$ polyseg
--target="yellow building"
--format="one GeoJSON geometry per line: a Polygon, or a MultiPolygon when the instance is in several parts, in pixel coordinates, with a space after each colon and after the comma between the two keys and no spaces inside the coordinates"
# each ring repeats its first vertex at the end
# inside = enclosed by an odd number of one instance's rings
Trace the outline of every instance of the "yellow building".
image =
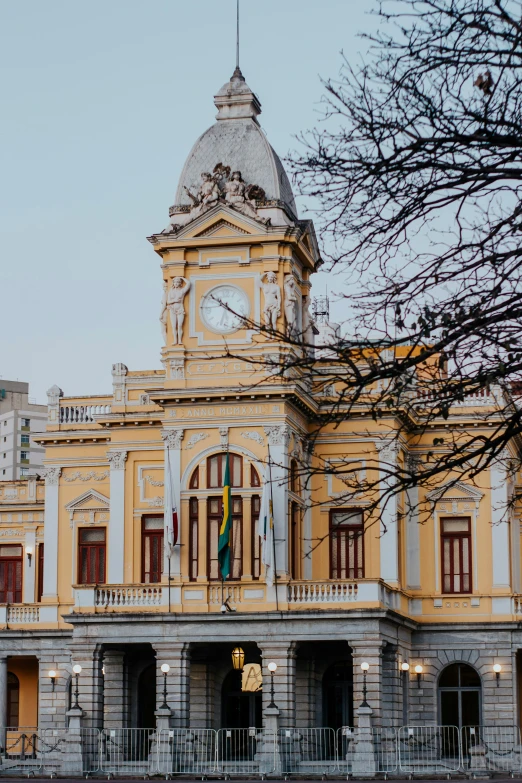
{"type": "MultiPolygon", "coordinates": [[[[292,464],[332,465],[351,458],[363,477],[397,461],[424,459],[438,428],[420,441],[394,440],[394,420],[372,424],[361,409],[337,427],[325,428],[310,455],[307,444],[317,410],[332,401],[307,373],[277,377],[266,366],[288,350],[254,324],[310,335],[311,283],[321,258],[312,222],[298,219],[290,181],[258,123],[260,104],[238,69],[216,96],[217,120],[195,143],[183,170],[168,227],[148,238],[158,258],[163,283],[161,363],[151,356],[153,370],[135,371],[114,363],[112,392],[102,397],[66,397],[57,386],[49,391],[48,426],[39,441],[45,448],[45,524],[41,523],[42,488],[33,482],[0,485],[0,569],[17,559],[24,586],[13,593],[3,592],[2,663],[20,679],[20,720],[36,722],[34,704],[39,703],[39,727],[63,726],[70,701],[71,666],[81,665],[78,682],[85,727],[153,727],[163,694],[162,663],[171,667],[165,681],[172,725],[197,729],[261,727],[269,716],[270,689],[243,691],[240,671],[233,668],[231,650],[241,647],[246,665],[259,664],[266,683],[268,661],[278,664],[273,679],[279,727],[339,727],[357,724],[365,679],[360,663],[368,662],[367,695],[374,726],[515,723],[519,715],[520,526],[518,518],[505,519],[502,504],[513,490],[503,464],[497,463],[472,486],[464,483],[390,501],[380,522],[365,515],[365,499],[342,506],[343,481],[327,469],[306,482],[292,464]],[[230,459],[233,540],[230,578],[221,586],[217,552],[225,453],[230,459]],[[258,526],[264,484],[268,479],[270,449],[276,552],[263,555],[258,526]],[[178,541],[168,544],[172,505],[164,491],[170,482],[179,520],[178,541]],[[419,525],[419,515],[428,510],[428,519],[419,525]]],[[[467,401],[450,413],[449,426],[478,421],[477,411],[496,410],[492,397],[467,401]]],[[[15,719],[7,716],[7,675],[0,671],[0,705],[4,726],[15,719]]]]}

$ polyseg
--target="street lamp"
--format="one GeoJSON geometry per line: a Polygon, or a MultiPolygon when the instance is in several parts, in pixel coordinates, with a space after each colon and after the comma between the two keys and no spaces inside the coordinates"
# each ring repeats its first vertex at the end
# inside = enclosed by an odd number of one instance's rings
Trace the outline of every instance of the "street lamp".
{"type": "Polygon", "coordinates": [[[168,709],[167,698],[167,675],[170,670],[170,666],[166,663],[161,665],[161,670],[163,674],[164,681],[163,682],[163,702],[160,709],[168,709]]]}
{"type": "Polygon", "coordinates": [[[361,669],[363,673],[363,701],[361,704],[362,707],[369,707],[367,700],[367,673],[370,667],[369,663],[365,662],[361,662],[361,669]]]}
{"type": "Polygon", "coordinates": [[[408,662],[402,662],[401,667],[401,671],[404,672],[408,672],[410,668],[410,666],[408,662]]]}
{"type": "Polygon", "coordinates": [[[25,548],[25,551],[28,559],[29,567],[31,566],[32,557],[33,553],[33,548],[29,546],[25,548]]]}
{"type": "Polygon", "coordinates": [[[274,674],[277,668],[277,664],[274,662],[269,662],[267,667],[270,673],[271,677],[271,700],[267,708],[273,708],[273,709],[277,708],[274,699],[274,674]]]}
{"type": "Polygon", "coordinates": [[[423,666],[421,665],[416,665],[415,668],[415,672],[417,676],[418,689],[419,688],[420,690],[421,685],[421,681],[423,670],[423,666]]]}
{"type": "Polygon", "coordinates": [[[498,688],[499,686],[500,674],[502,669],[501,665],[496,663],[493,667],[493,671],[495,672],[496,678],[496,684],[498,688]]]}
{"type": "Polygon", "coordinates": [[[243,669],[245,657],[245,654],[242,648],[238,646],[233,649],[231,654],[232,658],[233,669],[240,671],[243,669]]]}
{"type": "Polygon", "coordinates": [[[74,694],[75,702],[73,705],[72,709],[80,709],[79,700],[78,702],[79,694],[79,676],[83,668],[78,664],[73,666],[73,672],[75,676],[75,690],[74,694]]]}
{"type": "Polygon", "coordinates": [[[52,687],[52,691],[54,692],[55,687],[55,683],[57,674],[55,670],[50,670],[49,673],[49,677],[51,681],[52,687]]]}

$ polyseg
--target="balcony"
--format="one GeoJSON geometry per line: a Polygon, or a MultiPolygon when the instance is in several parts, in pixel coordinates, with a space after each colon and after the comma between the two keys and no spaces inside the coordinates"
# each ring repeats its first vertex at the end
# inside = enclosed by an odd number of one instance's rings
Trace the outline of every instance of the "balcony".
{"type": "Polygon", "coordinates": [[[392,609],[400,609],[401,596],[399,592],[388,587],[378,580],[361,580],[355,581],[333,580],[323,581],[294,581],[287,585],[288,609],[305,608],[312,606],[343,606],[347,608],[356,605],[377,604],[392,609]]]}

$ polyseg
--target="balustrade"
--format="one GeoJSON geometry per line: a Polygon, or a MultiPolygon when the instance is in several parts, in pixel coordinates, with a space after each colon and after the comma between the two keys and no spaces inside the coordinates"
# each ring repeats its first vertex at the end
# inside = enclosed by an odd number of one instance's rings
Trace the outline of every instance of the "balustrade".
{"type": "Polygon", "coordinates": [[[94,423],[96,415],[97,416],[111,413],[111,404],[99,404],[97,405],[61,405],[59,420],[60,424],[77,424],[94,423]]]}
{"type": "Polygon", "coordinates": [[[15,624],[20,623],[20,624],[31,623],[38,623],[40,618],[39,615],[39,607],[30,605],[26,606],[15,606],[11,605],[7,607],[7,623],[15,624]]]}
{"type": "Polygon", "coordinates": [[[295,583],[288,584],[288,603],[311,604],[344,602],[353,602],[358,600],[358,584],[354,582],[345,583],[341,582],[307,582],[295,583]]]}
{"type": "Polygon", "coordinates": [[[105,587],[97,588],[95,592],[95,607],[130,607],[159,606],[163,605],[163,588],[160,586],[133,586],[129,587],[120,586],[105,587]]]}

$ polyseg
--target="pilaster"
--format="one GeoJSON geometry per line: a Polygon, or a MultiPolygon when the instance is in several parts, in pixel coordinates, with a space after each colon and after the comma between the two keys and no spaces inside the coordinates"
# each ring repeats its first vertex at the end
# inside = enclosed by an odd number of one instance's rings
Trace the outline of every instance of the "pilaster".
{"type": "Polygon", "coordinates": [[[164,541],[167,542],[167,528],[172,512],[170,492],[167,485],[169,479],[167,467],[170,463],[171,479],[171,490],[174,494],[174,500],[178,513],[178,544],[170,551],[168,546],[164,545],[164,557],[163,572],[167,577],[169,573],[169,561],[171,578],[179,579],[181,575],[181,560],[180,549],[182,542],[182,533],[180,508],[181,486],[181,445],[184,435],[184,428],[168,428],[161,431],[164,444],[164,541]]]}
{"type": "MultiPolygon", "coordinates": [[[[491,498],[491,522],[493,578],[492,583],[493,588],[511,589],[510,578],[511,569],[510,554],[510,537],[508,499],[508,469],[506,463],[510,455],[505,449],[498,459],[490,466],[491,498]]],[[[517,539],[516,553],[519,559],[519,543],[517,539]]]]}
{"type": "Polygon", "coordinates": [[[172,712],[171,725],[177,729],[189,726],[190,661],[190,643],[174,642],[159,642],[153,644],[156,654],[156,683],[158,708],[163,701],[164,676],[160,667],[165,663],[171,667],[166,677],[167,689],[167,704],[172,712]]]}
{"type": "Polygon", "coordinates": [[[380,575],[382,579],[393,586],[397,586],[399,582],[398,565],[398,540],[397,495],[389,492],[396,480],[393,475],[397,462],[397,456],[400,446],[396,441],[386,441],[376,443],[381,466],[380,475],[381,499],[380,509],[381,521],[380,552],[380,575]]]}
{"type": "Polygon", "coordinates": [[[367,640],[349,641],[352,650],[353,666],[353,697],[354,707],[357,715],[357,708],[363,705],[364,699],[364,675],[361,665],[364,661],[370,665],[366,675],[366,701],[373,713],[373,726],[380,726],[382,718],[382,671],[383,641],[374,639],[367,640]]]}
{"type": "Polygon", "coordinates": [[[280,728],[294,728],[296,705],[295,701],[296,679],[296,665],[295,642],[271,642],[258,642],[262,657],[263,689],[262,693],[263,705],[263,715],[265,715],[271,699],[271,676],[267,667],[270,662],[276,663],[277,667],[273,677],[274,689],[274,700],[279,712],[278,720],[280,728]]]}
{"type": "MultiPolygon", "coordinates": [[[[289,561],[288,544],[288,478],[289,460],[288,447],[290,439],[290,429],[287,424],[271,425],[264,427],[270,450],[270,460],[273,502],[273,512],[276,558],[276,568],[278,576],[288,576],[289,561]]],[[[269,479],[269,475],[265,475],[265,479],[269,479]]]]}
{"type": "Polygon", "coordinates": [[[115,650],[106,650],[103,655],[103,680],[104,694],[103,709],[104,717],[103,726],[107,729],[118,729],[126,726],[126,717],[128,713],[126,701],[125,662],[125,653],[115,650]]]}
{"type": "Polygon", "coordinates": [[[70,642],[69,647],[71,657],[70,670],[73,681],[73,691],[74,689],[74,675],[71,670],[76,663],[83,667],[78,680],[79,700],[80,708],[85,711],[85,719],[82,726],[89,728],[102,728],[103,716],[103,693],[104,689],[101,653],[97,644],[78,643],[70,642]]]}
{"type": "MultiPolygon", "coordinates": [[[[107,456],[110,466],[110,523],[108,527],[108,558],[107,581],[111,584],[122,584],[124,580],[124,550],[125,528],[125,463],[127,459],[127,451],[108,451],[107,456]]],[[[47,558],[47,547],[45,551],[47,558]]]]}
{"type": "MultiPolygon", "coordinates": [[[[406,528],[406,586],[410,589],[420,589],[421,585],[420,570],[420,541],[419,518],[419,493],[418,486],[414,486],[407,489],[406,528]]],[[[407,458],[407,466],[409,471],[416,477],[419,465],[419,456],[410,454],[407,458]]]]}
{"type": "Polygon", "coordinates": [[[61,467],[52,466],[44,468],[45,486],[44,534],[45,554],[44,581],[43,586],[43,601],[50,603],[59,599],[57,594],[58,566],[58,532],[59,510],[59,480],[61,473],[61,467]]]}

